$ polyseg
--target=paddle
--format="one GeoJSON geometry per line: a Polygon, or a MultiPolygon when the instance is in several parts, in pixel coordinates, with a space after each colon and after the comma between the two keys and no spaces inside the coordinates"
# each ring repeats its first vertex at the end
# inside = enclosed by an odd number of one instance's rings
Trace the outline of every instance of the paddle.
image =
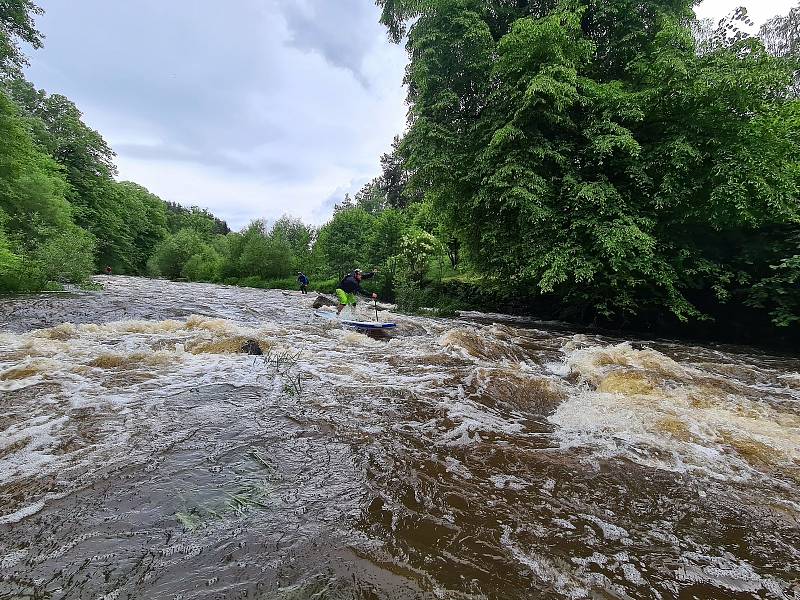
{"type": "Polygon", "coordinates": [[[376,318],[376,322],[378,322],[378,318],[377,299],[377,294],[373,292],[372,297],[374,302],[376,318]]]}

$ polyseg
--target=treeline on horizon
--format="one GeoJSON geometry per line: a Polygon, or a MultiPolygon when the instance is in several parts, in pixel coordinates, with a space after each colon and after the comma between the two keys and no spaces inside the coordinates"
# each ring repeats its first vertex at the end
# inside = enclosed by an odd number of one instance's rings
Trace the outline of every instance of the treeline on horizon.
{"type": "Polygon", "coordinates": [[[297,269],[311,275],[313,287],[330,292],[340,276],[354,268],[381,268],[373,289],[407,307],[508,309],[579,322],[669,330],[798,332],[800,320],[800,8],[768,21],[754,37],[741,31],[749,22],[743,9],[717,23],[696,20],[687,0],[573,0],[568,2],[484,0],[378,0],[390,39],[407,44],[408,130],[381,159],[382,173],[351,198],[346,197],[321,229],[286,216],[269,226],[259,219],[237,233],[207,211],[167,203],[135,183],[115,181],[114,153],[68,98],[38,90],[23,78],[19,41],[42,46],[31,17],[42,12],[31,0],[11,0],[0,14],[0,291],[30,291],[61,283],[82,282],[107,265],[119,273],[266,287],[292,287],[297,269]]]}

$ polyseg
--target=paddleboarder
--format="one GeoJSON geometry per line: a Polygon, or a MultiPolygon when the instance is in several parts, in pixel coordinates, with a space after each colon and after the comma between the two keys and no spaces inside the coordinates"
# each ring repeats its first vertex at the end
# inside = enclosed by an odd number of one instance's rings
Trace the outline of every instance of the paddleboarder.
{"type": "MultiPolygon", "coordinates": [[[[355,269],[342,280],[335,292],[339,302],[337,309],[337,315],[341,314],[342,311],[347,305],[355,307],[357,303],[357,294],[362,291],[360,285],[361,281],[365,279],[369,279],[375,276],[378,270],[374,270],[368,273],[364,273],[359,269],[355,269]]],[[[377,300],[377,294],[373,293],[372,298],[377,300]]]]}

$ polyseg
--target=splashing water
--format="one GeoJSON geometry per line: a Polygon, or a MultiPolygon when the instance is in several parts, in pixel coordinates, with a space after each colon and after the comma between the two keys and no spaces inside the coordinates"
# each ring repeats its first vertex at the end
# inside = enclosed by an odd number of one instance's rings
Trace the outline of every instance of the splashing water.
{"type": "Polygon", "coordinates": [[[292,293],[104,276],[105,292],[0,298],[0,446],[0,598],[799,598],[800,590],[800,360],[745,349],[631,341],[570,333],[562,327],[537,328],[536,322],[476,314],[458,320],[397,317],[398,330],[390,340],[376,340],[313,317],[308,298],[292,293]],[[281,371],[239,350],[249,339],[275,354],[292,351],[303,382],[300,394],[283,385],[281,371]]]}

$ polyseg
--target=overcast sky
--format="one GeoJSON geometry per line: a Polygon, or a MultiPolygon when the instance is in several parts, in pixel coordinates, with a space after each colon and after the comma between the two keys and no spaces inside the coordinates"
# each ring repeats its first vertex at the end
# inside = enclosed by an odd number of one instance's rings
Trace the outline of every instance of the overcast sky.
{"type": "MultiPolygon", "coordinates": [[[[37,23],[46,37],[44,49],[30,53],[29,79],[38,87],[70,97],[84,113],[87,124],[99,131],[116,151],[120,178],[138,182],[166,200],[208,208],[236,230],[255,218],[275,219],[286,213],[317,224],[329,218],[334,203],[379,173],[379,155],[389,149],[393,136],[403,132],[405,120],[403,77],[406,58],[403,48],[389,43],[378,21],[378,10],[371,0],[60,0],[41,1],[46,13],[37,23]]],[[[793,0],[744,1],[756,22],[789,10],[793,0]]],[[[697,10],[700,17],[721,17],[743,1],[705,0],[697,10]]]]}

